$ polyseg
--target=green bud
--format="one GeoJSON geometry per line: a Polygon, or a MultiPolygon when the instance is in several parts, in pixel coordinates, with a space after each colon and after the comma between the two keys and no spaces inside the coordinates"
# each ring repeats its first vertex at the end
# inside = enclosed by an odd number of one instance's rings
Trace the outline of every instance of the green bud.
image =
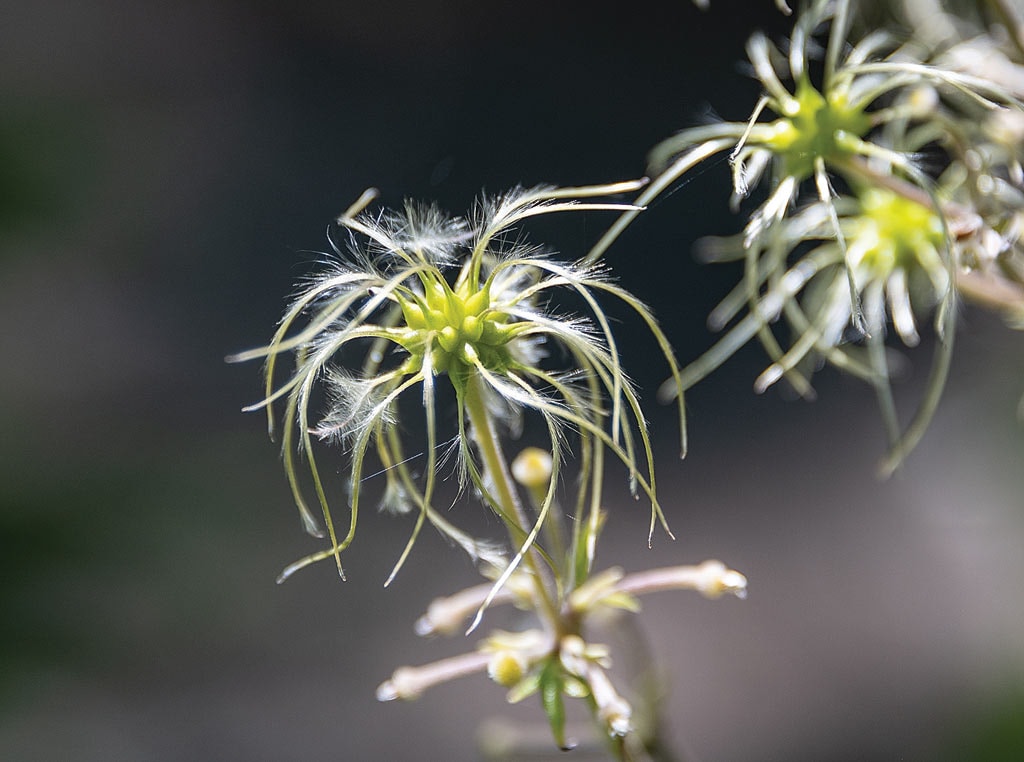
{"type": "Polygon", "coordinates": [[[469,314],[464,319],[462,323],[462,332],[466,339],[474,342],[480,340],[485,322],[475,315],[469,314]]]}
{"type": "Polygon", "coordinates": [[[442,349],[449,353],[454,352],[460,340],[460,332],[450,325],[447,325],[439,331],[437,338],[442,349]]]}

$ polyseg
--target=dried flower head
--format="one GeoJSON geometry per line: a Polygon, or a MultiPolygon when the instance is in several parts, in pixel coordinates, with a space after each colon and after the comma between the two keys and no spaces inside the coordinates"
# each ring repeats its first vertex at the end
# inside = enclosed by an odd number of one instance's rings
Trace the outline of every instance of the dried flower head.
{"type": "Polygon", "coordinates": [[[579,434],[585,499],[596,506],[600,500],[602,451],[609,451],[626,465],[633,488],[650,496],[653,521],[662,514],[655,496],[650,444],[636,392],[621,367],[616,342],[599,298],[614,297],[636,312],[655,335],[675,375],[678,371],[667,342],[647,308],[593,264],[562,263],[512,233],[529,217],[566,211],[630,209],[624,203],[580,200],[637,190],[642,182],[580,188],[519,190],[481,203],[470,219],[452,219],[434,208],[407,204],[403,213],[371,215],[363,211],[376,195],[369,191],[337,221],[350,240],[344,251],[336,246],[323,271],[310,279],[290,306],[270,344],[229,359],[266,358],[266,396],[248,410],[266,408],[271,432],[275,427],[272,404],[283,399],[286,419],[282,440],[285,469],[305,526],[318,534],[319,523],[303,497],[296,455],[304,455],[331,546],[290,565],[281,578],[317,560],[334,557],[341,573],[340,553],[354,540],[368,454],[375,451],[386,479],[385,508],[419,515],[413,533],[395,568],[396,573],[427,521],[486,566],[503,570],[494,590],[501,587],[536,538],[552,503],[567,432],[579,434]],[[495,420],[514,430],[518,417],[532,410],[546,425],[551,464],[541,508],[531,526],[515,495],[495,494],[505,487],[493,478],[497,464],[495,420]],[[435,504],[438,471],[451,454],[462,485],[471,484],[516,532],[520,550],[509,564],[497,548],[457,528],[435,504]],[[313,443],[314,437],[337,442],[349,451],[349,529],[343,536],[336,531],[313,443]],[[398,425],[405,398],[418,398],[426,433],[422,477],[414,476],[398,425]],[[437,408],[440,382],[451,387],[458,410],[457,428],[449,442],[440,435],[437,408]],[[550,305],[558,291],[570,291],[590,314],[566,317],[550,305]],[[277,382],[277,360],[287,353],[295,356],[295,370],[284,382],[277,382]],[[545,348],[557,345],[570,360],[569,368],[552,368],[545,348]],[[311,408],[319,386],[328,400],[326,411],[316,417],[311,408]]]}
{"type": "MultiPolygon", "coordinates": [[[[942,391],[951,355],[958,291],[1005,312],[1013,325],[1024,315],[1024,265],[1019,244],[1022,215],[1021,163],[1024,110],[1012,85],[963,65],[953,48],[931,61],[927,50],[913,43],[901,45],[883,31],[872,32],[850,44],[854,0],[811,0],[800,9],[786,53],[758,32],[748,41],[748,56],[764,92],[746,123],[724,122],[685,130],[654,148],[650,163],[657,176],[635,202],[645,206],[692,168],[717,154],[731,151],[734,210],[755,186],[767,179],[767,196],[749,215],[741,237],[711,246],[712,259],[741,259],[744,264],[743,280],[708,319],[714,329],[722,328],[746,306],[748,313],[715,348],[685,369],[681,388],[674,379],[663,390],[664,398],[697,382],[755,335],[773,360],[756,387],[762,390],[783,376],[801,396],[814,396],[808,378],[819,357],[863,377],[877,388],[892,442],[883,471],[891,470],[919,438],[942,391]],[[933,312],[940,342],[921,407],[905,433],[897,434],[881,340],[890,319],[906,345],[917,343],[917,324],[911,304],[911,281],[924,284],[913,306],[933,312]],[[789,348],[777,337],[770,324],[784,314],[794,337],[789,348]],[[867,341],[867,359],[859,349],[839,346],[847,339],[867,341]],[[823,46],[816,41],[825,28],[823,46]]],[[[636,215],[625,212],[590,253],[599,258],[636,215]]]]}
{"type": "Polygon", "coordinates": [[[932,184],[915,164],[913,152],[919,146],[892,145],[890,130],[905,132],[910,124],[920,127],[944,121],[950,109],[998,111],[1016,101],[1011,90],[987,79],[914,59],[911,47],[900,47],[884,32],[873,32],[851,46],[846,40],[850,30],[851,0],[815,0],[798,15],[786,55],[759,32],[748,41],[747,51],[754,70],[765,91],[747,123],[725,122],[686,130],[660,144],[649,157],[655,169],[665,168],[664,178],[671,183],[695,163],[730,148],[733,170],[734,204],[746,196],[770,168],[770,196],[752,216],[746,230],[751,241],[786,214],[805,180],[813,179],[817,194],[826,203],[832,196],[830,174],[859,177],[859,161],[873,161],[927,188],[932,184]],[[825,25],[829,26],[819,82],[815,77],[816,30],[825,25]],[[760,120],[764,113],[774,113],[774,119],[760,120]],[[938,108],[940,95],[945,100],[943,109],[938,108]]]}
{"type": "MultiPolygon", "coordinates": [[[[776,231],[753,250],[746,248],[743,235],[722,239],[705,239],[702,248],[709,260],[725,261],[754,256],[761,260],[787,259],[781,252],[797,251],[801,253],[782,273],[771,267],[763,268],[755,285],[757,296],[746,315],[738,319],[741,310],[750,303],[747,281],[738,285],[712,312],[708,323],[717,328],[733,325],[716,345],[682,371],[684,388],[713,371],[747,341],[758,336],[774,361],[754,382],[759,394],[784,377],[806,394],[810,394],[809,378],[823,360],[872,384],[878,392],[892,448],[883,470],[890,470],[914,444],[933,413],[947,373],[952,342],[952,325],[946,341],[940,344],[918,416],[907,431],[900,434],[891,393],[885,340],[890,322],[906,347],[916,346],[919,341],[917,326],[921,316],[934,314],[941,325],[948,319],[943,311],[950,288],[946,249],[947,235],[940,215],[928,206],[886,189],[868,188],[858,195],[837,198],[831,210],[819,202],[799,211],[779,225],[776,231]],[[863,304],[865,334],[858,334],[846,277],[848,267],[857,286],[857,302],[863,304]],[[791,337],[778,340],[773,324],[782,317],[791,337]],[[842,235],[842,245],[833,235],[833,212],[842,235]],[[849,340],[851,336],[863,336],[867,346],[849,340]]],[[[675,383],[663,385],[662,397],[672,397],[675,383]]]]}

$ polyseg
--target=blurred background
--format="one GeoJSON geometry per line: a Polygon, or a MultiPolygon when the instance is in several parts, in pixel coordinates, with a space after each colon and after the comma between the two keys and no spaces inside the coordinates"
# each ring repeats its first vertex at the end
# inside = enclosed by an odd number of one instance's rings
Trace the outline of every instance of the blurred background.
{"type": "MultiPolygon", "coordinates": [[[[261,397],[258,365],[226,366],[223,356],[266,341],[294,284],[326,247],[327,224],[368,186],[380,187],[385,204],[429,198],[457,215],[483,190],[498,192],[515,185],[601,183],[640,176],[647,150],[674,131],[715,117],[745,119],[759,92],[742,67],[744,40],[755,27],[783,33],[789,25],[768,1],[718,0],[704,14],[685,2],[627,7],[619,3],[199,0],[169,2],[39,0],[4,4],[0,26],[0,661],[0,758],[7,760],[468,760],[478,758],[477,728],[499,716],[527,737],[544,722],[533,701],[509,708],[500,689],[480,677],[449,684],[410,704],[378,704],[373,690],[394,668],[465,651],[466,641],[421,641],[411,627],[430,599],[476,582],[470,563],[434,535],[425,535],[391,589],[381,587],[411,528],[402,518],[366,515],[347,561],[347,584],[325,562],[278,586],[273,581],[283,566],[321,546],[303,533],[263,417],[239,409],[261,397]]],[[[1014,760],[1024,758],[1024,430],[1012,415],[1024,386],[1022,340],[985,313],[964,312],[951,384],[930,433],[902,471],[883,484],[872,477],[885,442],[871,391],[829,370],[818,376],[816,404],[750,391],[764,357],[753,347],[689,394],[691,456],[678,463],[674,413],[653,401],[666,370],[642,338],[624,341],[627,363],[648,400],[675,543],[660,535],[647,550],[647,512],[615,481],[608,490],[610,521],[599,561],[633,570],[718,557],[751,578],[747,602],[665,594],[647,599],[642,624],[670,688],[661,712],[676,746],[691,760],[1014,760]]],[[[699,235],[731,232],[728,168],[722,162],[701,172],[641,217],[608,256],[621,281],[655,309],[684,362],[711,344],[703,319],[737,273],[693,264],[691,245],[699,235]]],[[[612,220],[594,213],[540,223],[530,231],[569,257],[580,256],[612,220]]],[[[913,352],[898,397],[911,406],[930,361],[928,345],[913,352]]],[[[638,328],[621,312],[626,337],[638,328]]]]}

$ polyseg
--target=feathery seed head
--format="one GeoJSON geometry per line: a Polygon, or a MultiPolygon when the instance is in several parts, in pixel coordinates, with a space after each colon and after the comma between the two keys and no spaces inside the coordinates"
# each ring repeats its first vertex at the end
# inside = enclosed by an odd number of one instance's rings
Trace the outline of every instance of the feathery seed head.
{"type": "Polygon", "coordinates": [[[928,207],[892,192],[880,189],[869,189],[859,194],[860,213],[842,221],[853,268],[864,267],[870,279],[885,280],[898,268],[911,272],[918,269],[925,269],[934,281],[945,287],[946,271],[939,253],[944,247],[945,235],[940,217],[928,207]],[[855,262],[852,252],[860,254],[855,262]]]}
{"type": "MultiPolygon", "coordinates": [[[[505,571],[494,589],[504,584],[535,537],[553,499],[565,433],[574,430],[589,453],[607,448],[628,467],[631,483],[652,497],[652,519],[662,516],[654,495],[648,436],[634,389],[620,366],[615,340],[598,297],[611,295],[637,312],[656,336],[675,374],[677,370],[665,337],[644,305],[608,280],[592,263],[561,263],[509,234],[532,216],[565,211],[636,209],[632,205],[586,199],[638,190],[643,181],[577,188],[518,190],[482,203],[471,219],[450,219],[434,208],[407,204],[403,213],[365,214],[376,192],[368,192],[337,221],[350,237],[349,250],[303,286],[268,345],[229,359],[266,358],[266,397],[251,409],[265,408],[273,432],[272,404],[283,399],[286,405],[282,444],[286,473],[307,530],[319,534],[319,523],[305,503],[294,451],[304,455],[332,547],[290,565],[281,578],[315,561],[333,556],[341,572],[340,554],[354,539],[366,460],[374,453],[383,469],[385,507],[400,512],[419,511],[419,520],[394,570],[400,568],[425,521],[478,560],[505,571]],[[434,504],[439,468],[448,453],[454,453],[462,485],[470,481],[493,509],[500,512],[484,467],[478,463],[472,440],[495,436],[493,422],[513,423],[524,410],[539,414],[548,428],[551,477],[536,524],[510,564],[493,545],[475,539],[453,525],[434,504]],[[342,538],[335,530],[311,437],[340,440],[349,451],[349,530],[342,538]],[[398,425],[402,400],[419,397],[427,440],[416,448],[426,462],[418,475],[412,471],[398,425]],[[456,434],[447,445],[441,441],[437,416],[438,383],[449,380],[459,409],[456,434]],[[546,302],[562,289],[586,303],[588,316],[571,318],[550,311],[546,302]],[[561,344],[572,366],[561,372],[548,369],[540,344],[561,344]],[[296,370],[280,385],[275,372],[279,357],[294,354],[296,370]],[[324,390],[328,406],[317,422],[312,409],[318,387],[324,390]],[[648,460],[646,475],[637,466],[648,460]]],[[[581,477],[595,491],[602,476],[588,454],[581,477]]]]}

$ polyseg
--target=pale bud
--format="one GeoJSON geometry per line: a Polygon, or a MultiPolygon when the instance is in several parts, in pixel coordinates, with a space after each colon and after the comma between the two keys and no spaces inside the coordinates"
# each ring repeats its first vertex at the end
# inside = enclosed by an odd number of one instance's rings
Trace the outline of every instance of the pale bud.
{"type": "Polygon", "coordinates": [[[552,472],[552,458],[549,452],[535,447],[529,447],[522,450],[514,460],[511,466],[512,474],[518,483],[528,488],[547,488],[552,472]]]}
{"type": "Polygon", "coordinates": [[[716,599],[726,594],[731,594],[742,599],[746,597],[747,591],[747,579],[743,574],[727,568],[724,564],[716,560],[708,560],[699,565],[696,569],[697,574],[695,584],[697,591],[706,597],[712,599],[716,599]]]}

